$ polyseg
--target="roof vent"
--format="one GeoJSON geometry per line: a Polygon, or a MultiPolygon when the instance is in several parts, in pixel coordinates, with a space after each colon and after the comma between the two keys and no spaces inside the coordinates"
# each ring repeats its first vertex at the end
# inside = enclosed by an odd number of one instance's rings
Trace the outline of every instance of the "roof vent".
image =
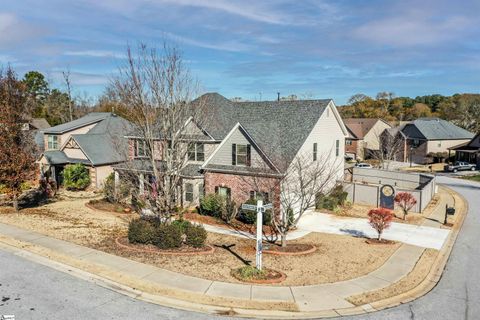
{"type": "Polygon", "coordinates": [[[280,101],[280,92],[277,92],[277,101],[280,101]]]}

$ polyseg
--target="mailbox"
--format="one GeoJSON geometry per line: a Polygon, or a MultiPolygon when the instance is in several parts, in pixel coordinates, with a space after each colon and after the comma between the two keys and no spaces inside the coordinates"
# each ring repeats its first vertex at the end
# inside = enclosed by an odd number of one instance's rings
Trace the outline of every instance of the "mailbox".
{"type": "Polygon", "coordinates": [[[453,207],[448,207],[446,210],[447,215],[454,215],[455,213],[455,208],[453,207]]]}

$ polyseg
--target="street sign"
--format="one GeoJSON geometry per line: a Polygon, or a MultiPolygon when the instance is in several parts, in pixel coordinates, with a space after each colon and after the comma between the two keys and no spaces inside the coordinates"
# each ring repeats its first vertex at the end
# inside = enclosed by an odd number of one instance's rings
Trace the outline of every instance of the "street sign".
{"type": "Polygon", "coordinates": [[[257,211],[257,205],[247,204],[242,204],[241,208],[244,210],[257,211]]]}
{"type": "Polygon", "coordinates": [[[263,212],[268,209],[272,209],[273,207],[272,203],[267,204],[263,205],[263,200],[257,200],[257,205],[247,204],[242,204],[241,208],[244,210],[257,211],[256,244],[256,267],[258,270],[262,270],[262,251],[263,229],[263,212]]]}

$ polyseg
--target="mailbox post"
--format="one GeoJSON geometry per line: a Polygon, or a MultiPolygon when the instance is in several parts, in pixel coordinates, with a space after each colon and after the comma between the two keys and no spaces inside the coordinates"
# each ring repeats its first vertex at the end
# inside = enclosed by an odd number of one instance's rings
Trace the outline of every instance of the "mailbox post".
{"type": "Polygon", "coordinates": [[[448,225],[447,224],[448,215],[454,215],[455,213],[455,208],[453,207],[448,207],[448,204],[446,204],[445,212],[444,225],[448,225]]]}

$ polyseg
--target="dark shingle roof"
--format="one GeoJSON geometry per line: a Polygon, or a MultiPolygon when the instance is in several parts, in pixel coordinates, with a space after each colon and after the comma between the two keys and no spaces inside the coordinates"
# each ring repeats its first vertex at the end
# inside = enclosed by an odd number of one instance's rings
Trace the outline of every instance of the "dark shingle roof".
{"type": "Polygon", "coordinates": [[[233,102],[216,93],[208,93],[198,98],[194,103],[199,103],[206,106],[206,111],[205,129],[217,140],[223,140],[236,124],[240,123],[278,169],[284,169],[293,159],[317,122],[325,109],[332,99],[312,100],[278,101],[246,102],[233,102]]]}
{"type": "Polygon", "coordinates": [[[50,125],[45,118],[34,118],[30,120],[30,125],[36,129],[43,130],[41,129],[46,129],[51,127],[50,125]]]}
{"type": "Polygon", "coordinates": [[[77,143],[93,165],[101,165],[121,162],[126,160],[127,140],[123,138],[124,133],[131,130],[131,124],[126,120],[116,115],[111,114],[99,123],[86,134],[82,134],[72,135],[72,137],[77,143]]]}
{"type": "Polygon", "coordinates": [[[49,128],[44,130],[44,133],[60,134],[79,128],[98,122],[112,115],[112,113],[98,112],[92,112],[78,119],[56,126],[49,128]]]}
{"type": "Polygon", "coordinates": [[[63,151],[57,150],[52,150],[50,151],[45,151],[43,155],[48,161],[48,163],[53,165],[56,164],[63,164],[76,163],[91,164],[90,161],[83,159],[74,159],[67,157],[65,153],[63,151]]]}
{"type": "Polygon", "coordinates": [[[438,118],[420,118],[406,125],[402,131],[408,131],[408,126],[413,126],[419,131],[422,136],[417,136],[413,133],[407,134],[410,138],[417,138],[431,140],[446,140],[467,139],[471,139],[474,135],[474,134],[464,129],[459,127],[448,121],[438,118]]]}

